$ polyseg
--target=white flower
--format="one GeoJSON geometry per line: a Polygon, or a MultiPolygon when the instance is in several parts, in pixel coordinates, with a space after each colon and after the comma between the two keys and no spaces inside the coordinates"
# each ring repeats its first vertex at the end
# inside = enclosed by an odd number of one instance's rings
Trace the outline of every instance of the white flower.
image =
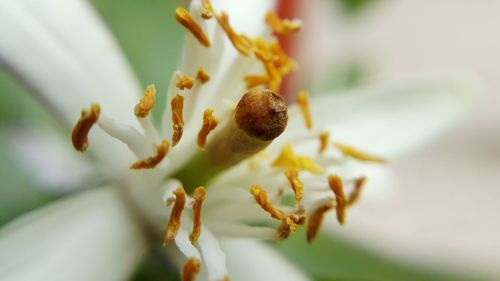
{"type": "Polygon", "coordinates": [[[437,81],[425,78],[410,85],[373,88],[340,96],[326,95],[309,102],[306,92],[298,95],[298,104],[287,109],[282,98],[263,87],[278,91],[282,77],[296,66],[280,49],[266,23],[279,33],[292,33],[301,26],[299,21],[282,21],[267,12],[273,8],[273,1],[213,1],[213,10],[208,1],[193,1],[188,12],[182,9],[176,11],[177,20],[188,29],[185,39],[181,70],[172,75],[167,94],[169,105],[165,111],[160,129],[155,128],[148,114],[156,101],[156,89],[150,85],[140,99],[141,91],[119,50],[89,4],[81,0],[0,0],[0,63],[22,80],[59,118],[66,127],[73,128],[72,139],[74,147],[91,155],[92,172],[61,171],[78,174],[90,181],[95,178],[105,179],[101,187],[74,196],[28,214],[8,225],[0,231],[0,274],[4,280],[124,280],[132,272],[149,245],[158,246],[166,223],[164,243],[174,242],[182,256],[170,245],[165,253],[183,268],[183,280],[192,280],[196,274],[202,280],[309,280],[306,276],[264,246],[250,240],[284,239],[302,225],[307,224],[307,239],[312,240],[318,232],[324,212],[335,209],[340,224],[345,220],[345,209],[357,200],[371,162],[384,162],[381,158],[359,151],[346,144],[372,149],[388,157],[419,144],[455,119],[467,102],[466,90],[458,80],[437,81]],[[79,116],[80,108],[87,108],[93,104],[79,116]],[[253,89],[244,95],[246,86],[253,89]]]}

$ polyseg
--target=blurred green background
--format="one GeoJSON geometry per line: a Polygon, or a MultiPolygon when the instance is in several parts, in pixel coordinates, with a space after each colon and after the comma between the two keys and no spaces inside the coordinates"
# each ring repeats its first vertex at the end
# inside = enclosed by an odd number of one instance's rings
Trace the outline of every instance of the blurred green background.
{"type": "MultiPolygon", "coordinates": [[[[181,49],[183,29],[174,21],[173,12],[176,6],[186,4],[182,0],[93,0],[92,2],[108,24],[118,40],[143,86],[155,83],[160,94],[165,92],[169,76],[177,67],[181,49]]],[[[436,269],[422,268],[389,259],[338,238],[322,235],[311,245],[305,243],[304,234],[299,232],[290,239],[282,243],[275,243],[271,245],[289,258],[306,272],[319,281],[348,280],[368,281],[383,280],[481,280],[471,276],[453,276],[453,269],[436,269]]],[[[0,177],[3,181],[0,190],[0,225],[4,224],[19,215],[58,198],[58,195],[45,193],[39,184],[16,162],[9,145],[9,130],[37,122],[57,128],[57,123],[6,71],[0,70],[0,177]]],[[[355,61],[332,70],[332,80],[321,87],[328,88],[353,87],[364,74],[363,62],[355,61]]],[[[168,271],[153,253],[144,262],[133,280],[176,280],[177,273],[168,271]]],[[[364,0],[337,0],[348,15],[358,16],[364,8],[369,8],[374,1],[364,0]]],[[[159,109],[154,114],[158,119],[159,109]]],[[[160,104],[165,102],[160,98],[160,104]]]]}

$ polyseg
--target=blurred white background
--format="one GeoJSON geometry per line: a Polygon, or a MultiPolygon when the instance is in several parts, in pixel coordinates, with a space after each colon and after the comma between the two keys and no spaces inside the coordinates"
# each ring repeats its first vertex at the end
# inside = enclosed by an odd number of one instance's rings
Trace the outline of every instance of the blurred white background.
{"type": "Polygon", "coordinates": [[[347,57],[361,56],[367,60],[376,77],[370,76],[369,81],[385,81],[433,71],[465,71],[479,77],[485,86],[477,106],[464,122],[423,150],[391,163],[397,182],[397,189],[389,199],[376,205],[362,203],[360,208],[354,208],[349,215],[348,236],[362,237],[367,246],[384,251],[397,258],[404,257],[412,259],[416,262],[438,266],[447,265],[458,265],[466,271],[485,271],[500,279],[500,178],[500,1],[488,0],[471,1],[458,0],[425,1],[419,0],[377,1],[355,21],[346,21],[341,13],[336,14],[328,0],[316,0],[316,5],[307,6],[308,21],[315,21],[314,33],[304,30],[315,50],[304,54],[302,61],[316,61],[331,57],[331,63],[322,64],[313,73],[328,73],[326,67],[347,57]]]}

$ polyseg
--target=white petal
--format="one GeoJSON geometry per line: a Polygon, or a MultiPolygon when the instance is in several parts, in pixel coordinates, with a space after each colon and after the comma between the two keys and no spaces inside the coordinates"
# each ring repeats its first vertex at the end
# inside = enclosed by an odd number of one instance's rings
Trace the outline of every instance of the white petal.
{"type": "MultiPolygon", "coordinates": [[[[1,0],[0,8],[0,63],[20,79],[50,107],[67,127],[72,127],[78,118],[82,108],[86,108],[93,102],[98,102],[101,106],[102,111],[126,123],[138,125],[133,113],[133,106],[137,101],[140,88],[116,43],[88,1],[78,0],[59,1],[55,0],[1,0]]],[[[110,140],[100,132],[95,132],[91,138],[91,150],[95,139],[94,145],[103,146],[94,153],[99,154],[124,148],[114,140],[110,140]]],[[[126,162],[120,155],[129,155],[125,149],[115,153],[115,164],[126,162]]]]}
{"type": "MultiPolygon", "coordinates": [[[[475,96],[479,91],[478,85],[468,77],[461,76],[449,77],[426,77],[409,82],[368,88],[346,93],[326,94],[312,100],[311,105],[314,125],[318,130],[327,129],[331,132],[333,140],[338,141],[387,157],[396,156],[418,147],[440,134],[445,129],[454,124],[473,105],[475,96]]],[[[289,130],[280,142],[292,140],[301,134],[297,128],[304,128],[304,122],[296,107],[295,107],[290,109],[291,115],[289,126],[289,130]]]]}
{"type": "Polygon", "coordinates": [[[292,264],[279,254],[268,247],[256,241],[250,240],[221,240],[220,244],[226,255],[229,274],[231,280],[248,281],[260,280],[265,281],[283,280],[290,281],[302,281],[311,280],[294,265],[292,264]]]}
{"type": "Polygon", "coordinates": [[[59,192],[66,193],[74,190],[80,187],[90,187],[90,184],[97,183],[96,171],[89,160],[74,152],[68,141],[60,137],[52,130],[47,127],[43,129],[27,128],[12,130],[6,134],[10,141],[14,158],[19,161],[23,168],[27,170],[42,187],[47,189],[52,192],[59,192]]]}
{"type": "Polygon", "coordinates": [[[275,8],[276,4],[276,0],[254,0],[250,1],[242,0],[212,0],[213,7],[217,12],[222,11],[228,12],[231,25],[239,32],[242,32],[252,37],[257,35],[261,35],[261,31],[265,28],[265,16],[266,12],[275,8]]]}
{"type": "Polygon", "coordinates": [[[0,275],[3,280],[83,280],[127,280],[138,264],[146,248],[146,244],[141,229],[132,218],[118,196],[115,189],[105,188],[100,188],[53,204],[25,215],[4,227],[0,232],[0,275]]]}

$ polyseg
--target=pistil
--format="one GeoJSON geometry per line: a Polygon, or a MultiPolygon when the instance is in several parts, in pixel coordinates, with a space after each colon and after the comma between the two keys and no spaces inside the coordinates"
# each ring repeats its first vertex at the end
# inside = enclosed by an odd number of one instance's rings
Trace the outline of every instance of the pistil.
{"type": "Polygon", "coordinates": [[[198,186],[203,185],[209,180],[221,171],[233,166],[265,149],[268,145],[284,131],[287,125],[288,117],[286,104],[283,98],[269,90],[265,89],[252,89],[243,95],[230,117],[212,137],[213,138],[207,140],[206,145],[200,146],[205,149],[199,152],[190,163],[177,173],[176,177],[181,179],[188,191],[198,186]]]}

